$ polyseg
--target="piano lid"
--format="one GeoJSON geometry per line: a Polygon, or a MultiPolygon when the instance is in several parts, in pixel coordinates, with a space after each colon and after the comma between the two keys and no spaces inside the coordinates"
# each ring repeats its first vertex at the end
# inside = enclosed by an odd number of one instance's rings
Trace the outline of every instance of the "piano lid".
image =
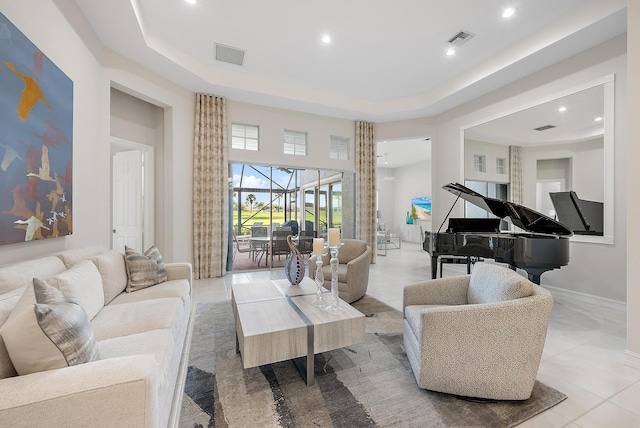
{"type": "Polygon", "coordinates": [[[569,236],[573,235],[572,230],[562,224],[543,214],[536,211],[515,203],[498,199],[486,197],[458,183],[451,183],[443,186],[444,189],[481,208],[489,212],[502,219],[509,219],[511,223],[528,232],[543,234],[550,234],[562,236],[569,236]]]}

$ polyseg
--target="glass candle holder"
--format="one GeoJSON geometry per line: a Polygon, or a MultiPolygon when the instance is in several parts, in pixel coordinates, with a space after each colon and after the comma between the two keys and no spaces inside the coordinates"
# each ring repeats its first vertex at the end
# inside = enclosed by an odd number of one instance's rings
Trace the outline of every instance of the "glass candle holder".
{"type": "Polygon", "coordinates": [[[343,244],[341,243],[337,245],[328,245],[330,252],[331,256],[330,263],[332,273],[331,284],[331,299],[330,303],[326,308],[326,312],[333,314],[339,314],[344,313],[344,309],[340,305],[337,267],[339,262],[338,257],[339,249],[343,244]]]}
{"type": "Polygon", "coordinates": [[[322,289],[324,285],[324,275],[322,270],[323,262],[322,257],[328,253],[320,254],[316,254],[314,251],[313,255],[316,259],[315,283],[317,287],[316,298],[312,301],[312,305],[318,307],[325,307],[327,304],[324,298],[322,289]]]}

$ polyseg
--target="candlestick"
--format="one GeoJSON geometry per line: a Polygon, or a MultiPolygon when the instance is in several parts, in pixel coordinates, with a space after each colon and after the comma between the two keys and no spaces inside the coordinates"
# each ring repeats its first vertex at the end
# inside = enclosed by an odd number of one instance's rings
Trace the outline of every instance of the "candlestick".
{"type": "Polygon", "coordinates": [[[318,307],[325,307],[326,303],[324,299],[322,290],[324,285],[324,275],[322,270],[323,262],[322,257],[326,255],[324,245],[324,239],[320,238],[316,238],[314,241],[314,247],[313,254],[316,258],[315,285],[317,286],[316,299],[312,301],[312,305],[318,307]],[[316,239],[320,239],[322,242],[322,247],[316,247],[316,239]]]}
{"type": "Polygon", "coordinates": [[[332,274],[331,283],[331,301],[330,305],[326,307],[326,311],[332,314],[340,314],[344,312],[344,308],[340,307],[338,279],[337,267],[339,262],[338,256],[339,248],[344,244],[333,245],[329,244],[329,248],[331,256],[330,262],[332,274]]]}

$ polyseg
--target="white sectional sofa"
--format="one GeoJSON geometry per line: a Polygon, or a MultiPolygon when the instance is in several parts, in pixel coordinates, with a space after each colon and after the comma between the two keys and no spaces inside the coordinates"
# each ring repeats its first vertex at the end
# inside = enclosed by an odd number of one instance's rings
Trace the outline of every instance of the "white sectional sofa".
{"type": "Polygon", "coordinates": [[[0,335],[13,310],[19,308],[29,296],[22,297],[30,287],[33,294],[33,278],[39,278],[55,286],[86,310],[95,338],[99,354],[98,360],[18,376],[6,345],[0,336],[0,427],[166,427],[173,418],[172,405],[175,391],[182,391],[177,382],[190,321],[192,272],[190,263],[165,264],[167,278],[165,282],[132,292],[126,292],[127,274],[123,250],[107,250],[98,246],[67,251],[38,259],[0,267],[0,335]]]}

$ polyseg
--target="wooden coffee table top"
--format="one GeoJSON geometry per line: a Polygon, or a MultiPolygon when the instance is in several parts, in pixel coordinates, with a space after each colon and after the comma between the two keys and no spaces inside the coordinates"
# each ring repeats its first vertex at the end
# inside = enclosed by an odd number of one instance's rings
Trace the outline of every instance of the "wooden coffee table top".
{"type": "MultiPolygon", "coordinates": [[[[315,298],[317,289],[314,281],[306,277],[299,286],[291,286],[286,279],[257,283],[232,284],[232,300],[236,322],[238,343],[243,362],[245,368],[306,356],[364,342],[365,328],[365,318],[363,314],[342,300],[341,305],[345,310],[343,314],[330,314],[322,307],[315,307],[310,304],[315,298]]],[[[324,293],[325,299],[329,300],[331,293],[324,293]]]]}

